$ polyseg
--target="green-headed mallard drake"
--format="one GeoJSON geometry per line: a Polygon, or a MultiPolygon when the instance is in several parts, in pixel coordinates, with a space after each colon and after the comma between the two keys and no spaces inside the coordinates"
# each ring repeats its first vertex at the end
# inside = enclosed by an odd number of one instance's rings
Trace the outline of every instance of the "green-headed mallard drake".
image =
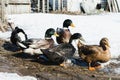
{"type": "Polygon", "coordinates": [[[56,40],[58,44],[64,43],[68,43],[71,36],[71,33],[69,29],[69,26],[74,27],[75,27],[72,21],[73,20],[67,19],[63,22],[63,28],[57,28],[57,30],[56,31],[59,36],[60,37],[56,37],[56,40]]]}
{"type": "MultiPolygon", "coordinates": [[[[56,46],[52,48],[46,49],[41,49],[42,53],[52,62],[58,64],[60,64],[60,66],[66,67],[66,63],[67,64],[71,63],[70,58],[72,58],[76,50],[73,44],[70,44],[74,41],[77,41],[81,40],[79,41],[83,40],[82,35],[80,33],[76,33],[72,35],[70,39],[70,42],[68,43],[63,43],[56,46]]],[[[79,42],[75,42],[77,43],[79,42]]],[[[75,44],[77,45],[79,44],[75,44]]]]}
{"type": "Polygon", "coordinates": [[[107,38],[102,38],[99,45],[82,45],[82,47],[80,43],[80,47],[78,44],[78,51],[81,58],[86,61],[89,65],[88,66],[89,70],[95,70],[95,67],[91,67],[92,62],[93,63],[102,62],[106,62],[110,60],[111,56],[109,48],[110,48],[109,42],[107,38]]]}
{"type": "Polygon", "coordinates": [[[24,30],[18,27],[14,27],[16,28],[12,31],[10,38],[10,42],[11,40],[12,44],[14,44],[18,47],[22,48],[23,49],[27,48],[28,47],[23,44],[21,43],[27,40],[27,38],[28,40],[27,35],[24,31],[24,30]]]}
{"type": "Polygon", "coordinates": [[[38,53],[39,54],[40,53],[40,49],[45,49],[50,48],[54,46],[54,41],[52,37],[53,35],[58,36],[53,28],[50,28],[46,30],[45,35],[45,39],[37,39],[31,38],[33,39],[28,39],[28,40],[24,42],[27,44],[28,44],[29,48],[25,49],[24,50],[25,53],[33,54],[37,54],[38,53]]]}

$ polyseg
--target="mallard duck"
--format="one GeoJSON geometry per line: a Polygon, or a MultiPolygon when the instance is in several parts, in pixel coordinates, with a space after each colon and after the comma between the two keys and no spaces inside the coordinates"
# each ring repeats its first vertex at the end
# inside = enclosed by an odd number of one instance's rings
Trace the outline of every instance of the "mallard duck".
{"type": "Polygon", "coordinates": [[[40,49],[45,49],[50,48],[54,46],[54,41],[52,37],[53,35],[58,36],[53,28],[50,28],[46,30],[45,35],[45,39],[34,39],[34,38],[26,40],[25,43],[28,44],[29,48],[25,49],[24,50],[25,53],[35,54],[39,54],[40,53],[40,49]]]}
{"type": "Polygon", "coordinates": [[[88,69],[90,70],[94,70],[97,68],[95,67],[99,67],[98,66],[92,67],[91,64],[94,63],[101,62],[105,62],[109,61],[111,57],[109,48],[110,48],[109,42],[107,38],[102,38],[99,45],[82,45],[81,47],[81,43],[79,46],[78,44],[78,50],[80,57],[88,63],[88,69]]]}
{"type": "Polygon", "coordinates": [[[28,39],[26,34],[23,29],[19,28],[20,27],[15,27],[15,28],[12,32],[10,38],[10,42],[11,40],[12,44],[14,44],[18,47],[22,48],[23,49],[28,47],[21,43],[27,40],[28,39]]]}
{"type": "Polygon", "coordinates": [[[60,37],[56,37],[56,40],[58,44],[64,43],[68,43],[71,36],[71,33],[69,29],[69,26],[74,27],[75,27],[72,21],[73,20],[67,19],[63,22],[63,28],[57,28],[57,30],[56,31],[59,36],[60,37]]]}
{"type": "MultiPolygon", "coordinates": [[[[72,46],[72,42],[75,41],[83,40],[82,35],[80,33],[76,33],[72,35],[70,39],[70,42],[68,43],[63,43],[56,46],[52,48],[46,49],[41,49],[42,53],[52,62],[57,63],[55,64],[60,64],[60,66],[66,67],[67,62],[68,63],[71,63],[70,58],[72,58],[76,50],[74,46],[73,44],[72,46]]],[[[77,43],[76,45],[78,45],[77,43]]]]}

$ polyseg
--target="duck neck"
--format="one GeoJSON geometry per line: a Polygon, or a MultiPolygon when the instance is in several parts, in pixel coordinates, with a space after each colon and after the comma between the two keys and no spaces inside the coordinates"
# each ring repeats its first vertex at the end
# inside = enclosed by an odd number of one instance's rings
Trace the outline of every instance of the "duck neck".
{"type": "Polygon", "coordinates": [[[80,48],[80,47],[85,45],[85,43],[81,43],[81,41],[78,41],[77,47],[80,48]]]}
{"type": "Polygon", "coordinates": [[[52,35],[45,34],[45,39],[52,39],[52,35]]]}
{"type": "Polygon", "coordinates": [[[106,45],[102,45],[102,47],[104,51],[109,50],[109,47],[106,45]]]}
{"type": "Polygon", "coordinates": [[[63,27],[64,30],[68,30],[70,28],[67,27],[63,27]]]}
{"type": "Polygon", "coordinates": [[[50,44],[50,48],[53,43],[54,45],[54,41],[53,38],[48,38],[50,37],[44,39],[50,44]]]}
{"type": "Polygon", "coordinates": [[[70,43],[73,45],[76,50],[78,50],[78,45],[77,47],[78,43],[78,40],[76,39],[77,40],[72,40],[70,43]]]}

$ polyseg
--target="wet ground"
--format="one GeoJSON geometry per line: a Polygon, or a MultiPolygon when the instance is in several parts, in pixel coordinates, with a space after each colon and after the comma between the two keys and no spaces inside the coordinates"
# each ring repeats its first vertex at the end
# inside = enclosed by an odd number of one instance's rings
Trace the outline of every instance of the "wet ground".
{"type": "MultiPolygon", "coordinates": [[[[12,45],[9,41],[1,40],[0,41],[0,47],[1,45],[0,50],[0,72],[14,72],[19,74],[20,75],[24,75],[24,76],[28,75],[36,77],[39,80],[120,80],[120,75],[113,74],[109,74],[109,72],[106,72],[108,73],[98,70],[94,71],[90,71],[86,68],[88,67],[78,66],[73,66],[66,68],[61,67],[57,65],[49,64],[47,64],[36,58],[36,56],[32,56],[24,53],[17,52],[18,48],[15,47],[17,46],[12,45]]],[[[111,64],[111,66],[115,66],[115,64],[111,64]]]]}

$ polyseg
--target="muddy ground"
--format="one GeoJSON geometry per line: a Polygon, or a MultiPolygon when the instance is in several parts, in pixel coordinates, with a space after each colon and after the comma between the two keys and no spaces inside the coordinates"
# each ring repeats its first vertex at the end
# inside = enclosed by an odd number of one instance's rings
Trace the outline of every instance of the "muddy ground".
{"type": "Polygon", "coordinates": [[[36,77],[39,80],[120,80],[120,79],[119,75],[109,75],[108,73],[98,70],[94,71],[90,71],[86,68],[88,67],[78,66],[73,66],[66,68],[68,69],[59,66],[57,65],[50,64],[46,64],[40,60],[35,57],[37,56],[33,56],[23,53],[17,52],[18,48],[15,48],[17,47],[13,45],[8,41],[7,41],[0,39],[0,72],[14,72],[19,74],[20,75],[24,75],[24,76],[28,75],[36,77]]]}

